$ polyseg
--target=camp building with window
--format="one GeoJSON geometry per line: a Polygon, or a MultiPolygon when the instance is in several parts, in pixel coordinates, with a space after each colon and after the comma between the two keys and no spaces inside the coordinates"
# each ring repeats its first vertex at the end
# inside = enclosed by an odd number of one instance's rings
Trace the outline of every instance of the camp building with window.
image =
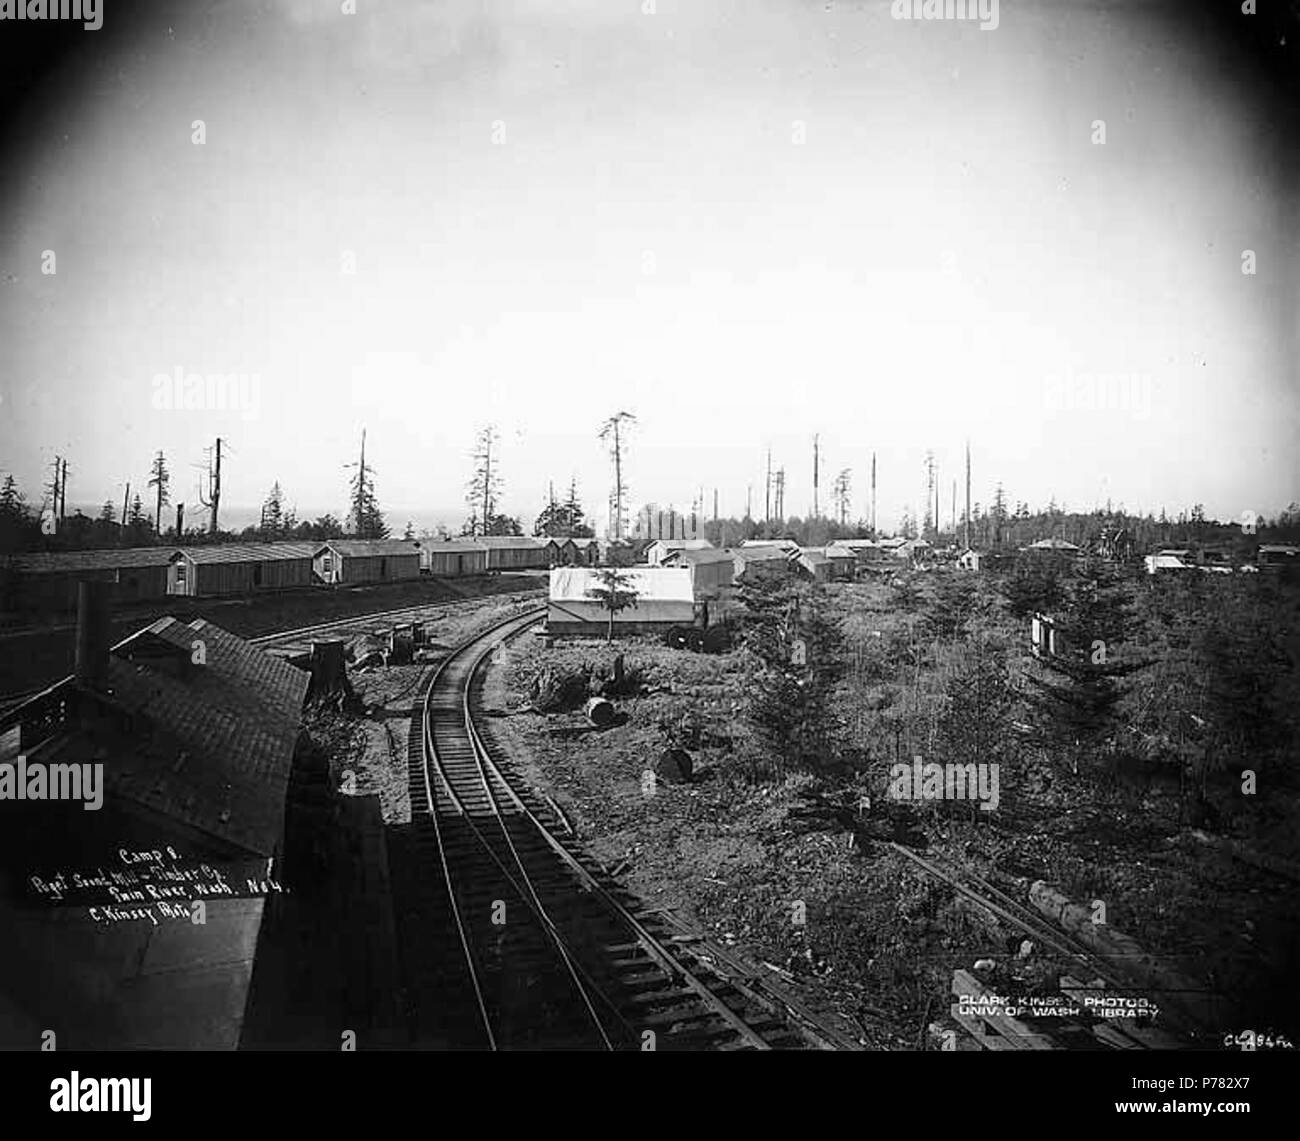
{"type": "Polygon", "coordinates": [[[419,578],[420,573],[422,549],[419,543],[409,540],[379,540],[333,539],[315,548],[310,562],[316,579],[329,585],[351,585],[361,583],[384,582],[419,578]]]}
{"type": "Polygon", "coordinates": [[[177,550],[170,557],[167,574],[167,594],[175,596],[207,597],[306,587],[312,584],[312,555],[315,544],[302,542],[280,542],[276,543],[230,544],[188,547],[177,550]]]}

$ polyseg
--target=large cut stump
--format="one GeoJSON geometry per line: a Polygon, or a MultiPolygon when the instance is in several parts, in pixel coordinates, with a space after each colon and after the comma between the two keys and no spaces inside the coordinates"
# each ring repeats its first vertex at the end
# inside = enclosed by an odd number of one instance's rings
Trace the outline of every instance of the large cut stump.
{"type": "Polygon", "coordinates": [[[345,644],[343,640],[334,639],[325,641],[313,641],[311,645],[310,669],[311,677],[308,692],[309,700],[328,702],[341,709],[356,699],[347,675],[345,653],[345,644]]]}

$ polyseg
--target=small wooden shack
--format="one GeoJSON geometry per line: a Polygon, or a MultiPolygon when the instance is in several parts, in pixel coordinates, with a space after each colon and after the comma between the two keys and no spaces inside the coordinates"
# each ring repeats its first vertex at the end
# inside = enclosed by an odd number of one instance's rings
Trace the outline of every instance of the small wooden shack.
{"type": "Polygon", "coordinates": [[[313,544],[298,542],[274,543],[229,544],[189,547],[178,550],[171,556],[168,568],[167,593],[176,596],[209,597],[311,586],[313,544]]]}
{"type": "Polygon", "coordinates": [[[317,579],[329,585],[346,585],[414,579],[420,576],[422,549],[419,543],[409,540],[376,540],[334,539],[318,547],[312,557],[312,568],[317,579]]]}
{"type": "Polygon", "coordinates": [[[420,553],[421,572],[438,577],[461,577],[486,574],[488,567],[488,548],[477,541],[469,540],[454,540],[440,541],[435,540],[422,543],[420,553]]]}
{"type": "Polygon", "coordinates": [[[486,547],[488,552],[488,571],[511,571],[529,569],[545,569],[551,566],[547,540],[522,536],[475,536],[473,541],[486,547]]]}
{"type": "Polygon", "coordinates": [[[645,550],[645,556],[647,564],[653,566],[662,565],[669,554],[681,551],[689,551],[712,550],[714,545],[705,539],[658,539],[651,543],[645,550]]]}
{"type": "Polygon", "coordinates": [[[670,567],[684,567],[691,572],[693,593],[696,600],[715,599],[732,586],[735,574],[735,557],[733,552],[711,549],[704,550],[680,550],[668,552],[662,565],[670,567]]]}

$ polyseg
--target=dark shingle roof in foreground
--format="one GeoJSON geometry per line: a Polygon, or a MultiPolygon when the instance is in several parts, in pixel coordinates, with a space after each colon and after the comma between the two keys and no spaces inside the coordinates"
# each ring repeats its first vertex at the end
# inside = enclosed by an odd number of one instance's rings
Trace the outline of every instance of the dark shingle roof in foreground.
{"type": "Polygon", "coordinates": [[[117,646],[109,660],[108,701],[147,722],[151,731],[138,734],[137,746],[117,751],[105,770],[108,793],[128,799],[258,855],[272,855],[281,831],[285,798],[309,675],[201,619],[187,625],[166,617],[117,646]],[[159,667],[160,656],[180,665],[179,669],[159,667]],[[185,665],[198,655],[205,663],[185,665]]]}

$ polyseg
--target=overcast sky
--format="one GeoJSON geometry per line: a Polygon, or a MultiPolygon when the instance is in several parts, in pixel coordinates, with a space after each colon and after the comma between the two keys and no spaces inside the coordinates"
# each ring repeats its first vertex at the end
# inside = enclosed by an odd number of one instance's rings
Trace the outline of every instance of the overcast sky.
{"type": "Polygon", "coordinates": [[[345,478],[363,425],[390,525],[438,515],[458,524],[475,428],[499,425],[505,511],[532,519],[548,485],[575,478],[602,529],[611,468],[596,431],[618,409],[637,414],[626,467],[633,500],[688,505],[699,488],[718,488],[723,514],[762,509],[765,448],[787,469],[787,513],[811,506],[811,435],[822,434],[822,508],[837,470],[852,468],[855,514],[866,514],[871,450],[878,451],[881,526],[924,504],[924,450],[937,453],[945,518],[965,438],[972,438],[975,499],[987,503],[999,479],[1012,501],[1175,510],[1199,502],[1221,519],[1299,499],[1300,379],[1297,344],[1300,195],[1278,160],[1268,114],[1213,50],[1154,5],[1003,2],[996,31],[968,22],[892,20],[889,0],[657,0],[647,15],[640,0],[362,1],[346,16],[336,0],[161,5],[127,35],[112,35],[113,9],[41,100],[30,147],[0,168],[0,454],[33,499],[55,452],[70,458],[69,502],[96,504],[144,483],[152,453],[163,448],[194,519],[196,469],[216,434],[229,441],[224,503],[254,507],[277,478],[302,512],[345,511],[345,478]],[[156,374],[257,374],[259,404],[245,412],[156,408],[156,374]]]}

